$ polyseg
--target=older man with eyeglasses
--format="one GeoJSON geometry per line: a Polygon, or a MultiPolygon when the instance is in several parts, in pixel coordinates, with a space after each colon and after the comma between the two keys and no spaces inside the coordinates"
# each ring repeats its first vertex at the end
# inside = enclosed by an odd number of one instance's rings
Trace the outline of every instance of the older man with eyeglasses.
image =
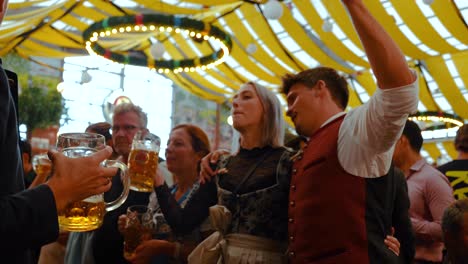
{"type": "Polygon", "coordinates": [[[136,133],[141,129],[147,130],[147,116],[140,107],[130,103],[123,103],[125,104],[120,104],[115,107],[113,115],[112,130],[113,142],[115,151],[119,154],[119,159],[123,162],[127,163],[131,148],[132,141],[136,133]]]}
{"type": "MultiPolygon", "coordinates": [[[[66,264],[120,263],[128,263],[123,257],[123,238],[117,228],[117,220],[119,215],[124,214],[129,206],[140,204],[148,204],[150,193],[130,191],[125,203],[115,210],[107,213],[104,218],[102,226],[97,230],[85,233],[77,233],[71,234],[67,246],[66,258],[66,264]]],[[[131,149],[132,142],[135,135],[139,130],[147,130],[147,115],[139,106],[129,103],[124,103],[116,106],[113,112],[112,123],[112,138],[114,150],[118,155],[118,160],[127,163],[131,149]]],[[[114,177],[113,181],[113,185],[110,191],[104,194],[105,201],[115,200],[119,196],[123,189],[123,185],[119,177],[114,177]]]]}
{"type": "MultiPolygon", "coordinates": [[[[128,206],[140,204],[148,204],[150,193],[130,191],[129,195],[125,203],[117,209],[105,215],[103,226],[95,232],[92,242],[92,249],[95,263],[128,263],[123,257],[123,238],[119,232],[117,226],[118,215],[125,214],[128,206]]],[[[148,120],[147,115],[140,107],[131,103],[123,103],[117,105],[114,109],[112,119],[112,131],[113,145],[115,152],[119,155],[118,159],[127,164],[131,148],[132,142],[135,135],[139,130],[148,130],[147,127],[148,120]]],[[[105,200],[114,200],[121,192],[123,186],[120,180],[113,180],[114,186],[105,196],[105,200]]]]}

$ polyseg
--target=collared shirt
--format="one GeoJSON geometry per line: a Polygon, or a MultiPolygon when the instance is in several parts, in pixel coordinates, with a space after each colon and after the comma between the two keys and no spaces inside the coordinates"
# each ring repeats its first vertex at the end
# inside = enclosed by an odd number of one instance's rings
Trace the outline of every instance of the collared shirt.
{"type": "Polygon", "coordinates": [[[407,177],[408,191],[410,202],[410,215],[412,224],[416,239],[416,250],[415,259],[431,261],[442,261],[442,252],[443,248],[442,237],[441,221],[444,210],[454,201],[453,192],[449,182],[445,176],[436,169],[426,163],[424,159],[421,159],[410,167],[410,173],[407,177]]]}
{"type": "MultiPolygon", "coordinates": [[[[410,113],[416,112],[418,103],[418,77],[414,82],[406,86],[384,90],[379,87],[369,101],[361,106],[350,110],[346,116],[340,128],[338,143],[338,157],[341,165],[347,173],[366,178],[374,178],[382,176],[386,174],[390,167],[395,144],[397,140],[401,135],[405,123],[410,113]]],[[[323,126],[346,113],[342,112],[335,115],[328,119],[322,126],[323,126]]],[[[415,72],[412,73],[417,76],[415,72]]]]}

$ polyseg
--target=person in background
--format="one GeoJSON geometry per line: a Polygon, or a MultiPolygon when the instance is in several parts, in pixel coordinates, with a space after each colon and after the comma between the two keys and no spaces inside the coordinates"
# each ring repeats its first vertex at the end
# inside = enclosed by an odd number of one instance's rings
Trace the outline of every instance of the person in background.
{"type": "Polygon", "coordinates": [[[468,264],[468,199],[464,198],[456,201],[447,208],[445,210],[442,219],[442,226],[443,236],[447,254],[443,264],[468,264]]]}
{"type": "MultiPolygon", "coordinates": [[[[67,158],[63,154],[53,151],[48,152],[53,163],[54,169],[52,176],[45,184],[41,184],[32,189],[24,190],[24,180],[19,142],[16,108],[10,88],[8,79],[0,61],[0,166],[2,170],[0,180],[0,210],[2,214],[0,221],[0,248],[1,262],[18,264],[29,263],[34,263],[32,251],[50,242],[56,240],[59,232],[57,211],[62,210],[71,202],[77,201],[93,195],[107,191],[111,186],[109,178],[116,174],[116,168],[106,168],[99,166],[102,161],[111,155],[111,148],[106,148],[89,157],[79,158],[67,158]]],[[[6,12],[8,1],[0,0],[0,23],[6,12]]]]}
{"type": "Polygon", "coordinates": [[[32,149],[30,143],[26,141],[22,140],[20,142],[20,147],[22,154],[23,172],[25,177],[24,178],[25,186],[26,190],[33,182],[36,177],[36,174],[33,168],[32,161],[32,149]]]}
{"type": "MultiPolygon", "coordinates": [[[[155,233],[156,239],[145,241],[136,248],[135,254],[129,261],[134,264],[147,263],[152,259],[154,263],[164,264],[161,256],[165,256],[172,263],[185,263],[189,254],[193,248],[211,233],[211,228],[208,222],[209,207],[217,203],[217,194],[216,185],[212,182],[208,184],[200,185],[199,180],[200,160],[211,151],[208,137],[202,129],[194,125],[188,124],[182,124],[174,127],[171,131],[166,150],[166,160],[167,168],[177,180],[171,188],[165,184],[165,178],[161,173],[157,174],[154,180],[154,191],[150,197],[149,207],[156,213],[160,211],[164,214],[164,219],[158,218],[155,233]],[[166,220],[170,228],[164,228],[166,220]]],[[[122,215],[119,219],[119,229],[125,234],[126,215],[122,215]]]]}
{"type": "MultiPolygon", "coordinates": [[[[92,239],[92,252],[95,263],[111,263],[115,264],[122,263],[127,263],[123,256],[123,238],[118,229],[118,217],[126,212],[128,206],[137,205],[148,204],[150,192],[138,192],[130,190],[127,200],[118,209],[109,212],[105,215],[103,224],[100,228],[96,230],[92,239]]],[[[118,155],[118,159],[127,165],[131,149],[132,142],[135,135],[139,130],[148,131],[147,126],[148,122],[147,115],[140,107],[131,103],[123,103],[117,105],[113,111],[112,122],[112,138],[114,150],[118,155]]],[[[113,188],[108,192],[104,194],[105,201],[111,201],[118,197],[122,191],[123,187],[121,180],[115,177],[113,183],[113,188]]]]}
{"type": "Polygon", "coordinates": [[[441,223],[444,210],[454,201],[452,189],[446,177],[436,169],[429,165],[420,154],[423,140],[419,126],[414,121],[406,121],[402,135],[397,142],[393,156],[394,164],[405,174],[408,186],[408,192],[410,199],[410,215],[414,233],[416,239],[415,244],[416,252],[415,257],[416,263],[437,262],[442,262],[442,253],[444,246],[442,238],[442,232],[441,223]]]}
{"type": "Polygon", "coordinates": [[[112,136],[110,132],[111,128],[111,124],[110,124],[106,122],[99,122],[97,123],[91,124],[86,128],[85,132],[90,133],[95,133],[100,134],[104,136],[106,141],[106,145],[111,146],[113,149],[113,155],[109,158],[112,160],[116,159],[118,156],[113,147],[113,143],[112,136]]]}
{"type": "Polygon", "coordinates": [[[468,125],[466,124],[458,129],[454,142],[455,148],[457,150],[458,154],[457,158],[449,162],[438,167],[438,170],[445,174],[449,181],[450,181],[453,188],[455,199],[461,199],[468,198],[468,125]]]}

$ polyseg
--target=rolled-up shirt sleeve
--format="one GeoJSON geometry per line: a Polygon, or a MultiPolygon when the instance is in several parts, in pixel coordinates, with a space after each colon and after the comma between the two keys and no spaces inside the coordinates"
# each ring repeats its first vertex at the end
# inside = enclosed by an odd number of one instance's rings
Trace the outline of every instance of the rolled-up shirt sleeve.
{"type": "MultiPolygon", "coordinates": [[[[414,82],[406,86],[389,89],[377,89],[369,101],[361,106],[351,110],[346,116],[340,128],[338,144],[338,154],[339,160],[342,166],[347,172],[360,177],[372,178],[385,175],[389,169],[394,147],[396,141],[401,135],[405,123],[409,115],[417,111],[418,101],[418,78],[414,82]]],[[[414,71],[413,74],[418,75],[414,71]]]]}

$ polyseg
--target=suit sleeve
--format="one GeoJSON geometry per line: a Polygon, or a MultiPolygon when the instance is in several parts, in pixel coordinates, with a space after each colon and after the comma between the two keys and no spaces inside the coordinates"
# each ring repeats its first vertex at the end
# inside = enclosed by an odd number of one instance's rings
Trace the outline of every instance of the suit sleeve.
{"type": "Polygon", "coordinates": [[[409,215],[409,211],[410,203],[408,194],[408,190],[406,180],[403,174],[399,169],[395,169],[396,181],[398,181],[393,215],[392,224],[395,229],[395,237],[399,240],[400,244],[400,257],[403,261],[403,263],[412,263],[414,258],[415,251],[414,242],[415,240],[409,215]]]}
{"type": "Polygon", "coordinates": [[[0,221],[0,244],[3,250],[9,250],[16,251],[20,249],[27,249],[36,248],[53,241],[57,239],[59,233],[57,211],[53,193],[47,185],[41,185],[30,190],[26,190],[19,193],[0,197],[0,210],[2,213],[2,218],[0,221]]]}

